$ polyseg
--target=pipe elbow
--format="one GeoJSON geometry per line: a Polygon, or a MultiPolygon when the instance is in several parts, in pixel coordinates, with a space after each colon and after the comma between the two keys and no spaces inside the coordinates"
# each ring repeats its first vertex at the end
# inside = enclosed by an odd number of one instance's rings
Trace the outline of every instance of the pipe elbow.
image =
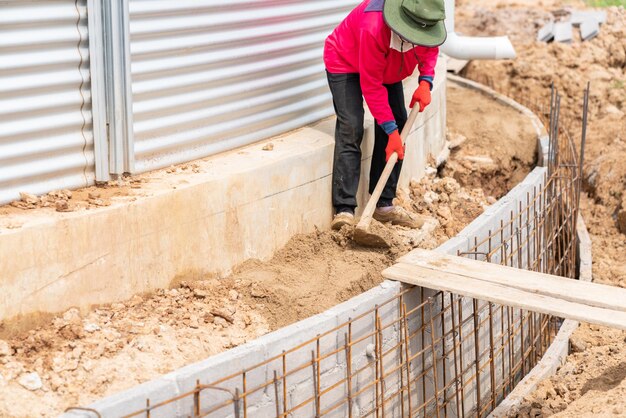
{"type": "Polygon", "coordinates": [[[460,36],[454,32],[450,32],[446,41],[441,47],[441,51],[452,58],[469,60],[474,59],[511,59],[516,57],[515,50],[507,36],[495,37],[472,37],[460,36]]]}

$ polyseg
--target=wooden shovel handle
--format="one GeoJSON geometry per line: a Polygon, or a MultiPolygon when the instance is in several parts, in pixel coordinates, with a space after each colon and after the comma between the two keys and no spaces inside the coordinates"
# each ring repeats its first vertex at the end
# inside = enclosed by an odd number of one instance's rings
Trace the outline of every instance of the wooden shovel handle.
{"type": "MultiPolygon", "coordinates": [[[[366,230],[371,222],[372,217],[378,201],[393,169],[398,159],[398,155],[395,151],[387,162],[384,169],[368,202],[357,226],[358,229],[366,230]]],[[[414,106],[411,111],[401,133],[402,144],[404,145],[406,139],[412,128],[419,113],[419,106],[414,106]]]]}

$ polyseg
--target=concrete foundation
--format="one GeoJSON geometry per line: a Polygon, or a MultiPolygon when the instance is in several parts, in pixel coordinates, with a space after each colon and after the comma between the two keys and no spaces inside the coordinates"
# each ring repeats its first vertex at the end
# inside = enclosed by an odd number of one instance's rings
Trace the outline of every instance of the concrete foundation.
{"type": "MultiPolygon", "coordinates": [[[[198,380],[203,384],[217,382],[220,388],[233,391],[241,385],[240,371],[246,370],[246,384],[249,389],[265,384],[274,371],[281,370],[281,353],[286,349],[285,361],[291,370],[310,361],[312,353],[337,353],[320,363],[319,375],[331,381],[334,375],[345,376],[347,365],[344,348],[347,332],[344,325],[352,318],[350,329],[352,340],[360,342],[351,349],[351,365],[355,369],[365,366],[365,374],[355,381],[352,391],[360,394],[335,409],[328,416],[344,417],[350,407],[356,417],[371,411],[376,398],[374,387],[370,385],[375,371],[366,367],[371,360],[375,338],[371,335],[374,318],[371,312],[375,307],[383,325],[395,322],[399,316],[399,303],[392,301],[403,289],[408,291],[403,297],[408,310],[420,304],[424,298],[431,296],[431,290],[415,288],[409,291],[398,282],[386,281],[379,286],[325,312],[266,335],[252,342],[176,371],[158,379],[89,405],[106,417],[144,408],[146,399],[150,397],[152,405],[193,390],[198,380]],[[320,342],[318,347],[313,343],[316,339],[320,342]]],[[[473,222],[456,237],[441,246],[438,250],[453,254],[468,248],[474,237],[478,239],[488,235],[500,221],[509,219],[510,211],[526,200],[528,191],[543,185],[545,168],[539,167],[529,174],[525,180],[473,222]]],[[[288,403],[292,406],[309,398],[314,391],[315,379],[308,368],[303,368],[287,381],[288,403]]],[[[248,412],[258,416],[274,416],[277,407],[282,407],[272,387],[268,387],[252,400],[248,400],[248,412]]],[[[193,397],[188,396],[163,408],[152,411],[151,417],[188,416],[193,408],[193,397]]],[[[398,345],[399,327],[392,325],[380,334],[384,352],[398,345]]],[[[204,409],[228,400],[231,395],[204,390],[200,398],[204,409]]],[[[340,388],[321,401],[323,408],[329,408],[340,398],[347,399],[347,389],[340,388]]],[[[419,403],[433,396],[433,376],[427,376],[425,390],[416,395],[419,403]]],[[[298,416],[315,416],[314,404],[308,404],[299,410],[298,416]]],[[[412,341],[419,347],[432,338],[430,331],[412,341]]],[[[384,383],[388,391],[399,385],[398,379],[390,377],[384,383]]],[[[413,316],[407,325],[409,329],[416,329],[421,318],[419,314],[413,316]]],[[[470,402],[474,388],[468,388],[466,412],[476,406],[470,402]]],[[[236,415],[233,409],[225,409],[218,415],[228,417],[236,415]]],[[[89,417],[88,413],[76,411],[65,417],[89,417]]],[[[472,361],[470,352],[462,351],[466,363],[472,361]]],[[[415,375],[419,372],[417,359],[411,366],[415,375]]],[[[538,144],[545,132],[537,126],[538,144]]],[[[444,368],[451,367],[450,358],[442,360],[444,368]]],[[[487,384],[488,375],[482,374],[480,385],[487,384]]],[[[439,330],[442,325],[439,320],[432,328],[439,330]]],[[[507,102],[502,96],[497,99],[507,102]]],[[[446,346],[451,342],[443,341],[446,346]]],[[[537,122],[533,118],[529,123],[537,122]]]]}
{"type": "MultiPolygon", "coordinates": [[[[233,267],[250,258],[268,259],[294,235],[328,228],[332,217],[331,180],[334,138],[334,119],[327,119],[288,134],[217,156],[195,161],[199,172],[173,176],[161,171],[144,176],[143,196],[117,200],[111,206],[62,214],[51,209],[37,209],[16,217],[20,228],[0,227],[0,325],[4,321],[4,331],[33,325],[32,321],[43,313],[57,313],[72,307],[87,309],[92,305],[126,300],[136,294],[167,287],[175,280],[193,280],[201,277],[227,275],[233,267]],[[266,151],[261,148],[271,140],[274,150],[266,151]]],[[[406,156],[400,183],[405,187],[410,180],[423,174],[429,154],[438,155],[445,146],[445,59],[440,59],[434,84],[432,104],[419,117],[407,142],[406,156]]],[[[372,117],[366,112],[359,204],[363,207],[367,198],[368,173],[374,134],[372,117]]],[[[407,103],[417,85],[417,76],[405,82],[407,103]]]]}

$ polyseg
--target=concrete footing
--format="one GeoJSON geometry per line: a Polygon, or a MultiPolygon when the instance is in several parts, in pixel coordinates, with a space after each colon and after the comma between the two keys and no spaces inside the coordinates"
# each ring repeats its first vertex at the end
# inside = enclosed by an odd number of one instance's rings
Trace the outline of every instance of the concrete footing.
{"type": "MultiPolygon", "coordinates": [[[[271,333],[249,343],[176,371],[157,379],[90,405],[104,416],[115,416],[122,412],[144,409],[146,399],[150,397],[152,405],[193,390],[198,379],[204,384],[218,381],[221,388],[240,384],[237,373],[246,370],[246,384],[248,388],[257,387],[267,381],[273,370],[280,369],[281,350],[287,350],[295,357],[286,357],[293,367],[307,362],[314,350],[321,353],[336,352],[319,370],[320,376],[345,375],[346,358],[342,349],[345,343],[342,326],[350,321],[352,334],[355,339],[370,332],[373,326],[369,317],[363,315],[378,306],[376,313],[387,323],[392,322],[398,318],[398,307],[396,303],[382,304],[397,296],[405,287],[396,282],[386,281],[379,286],[325,312],[271,333]],[[319,347],[306,345],[311,341],[315,341],[317,336],[319,347]]],[[[453,254],[469,245],[474,237],[484,237],[503,219],[508,220],[512,208],[518,207],[520,202],[526,202],[528,191],[543,185],[545,168],[538,167],[520,184],[462,231],[458,236],[443,244],[438,250],[453,254]]],[[[289,404],[294,405],[310,396],[314,389],[315,379],[307,368],[302,376],[298,375],[297,383],[290,385],[287,391],[289,404]]],[[[249,400],[247,406],[257,416],[269,416],[275,413],[278,404],[269,388],[253,400],[249,400]]],[[[171,416],[187,416],[192,409],[192,396],[187,396],[161,410],[152,411],[152,417],[171,416]]],[[[354,414],[370,411],[375,398],[373,388],[367,389],[363,385],[363,392],[353,399],[349,406],[354,414]]],[[[350,355],[355,366],[366,364],[368,356],[372,357],[372,336],[364,337],[362,344],[352,347],[350,355]]],[[[539,149],[545,132],[535,116],[520,105],[494,93],[487,93],[531,116],[529,122],[536,126],[539,149]]],[[[391,327],[379,336],[385,347],[392,347],[399,331],[396,327],[391,327]]],[[[201,399],[203,405],[214,405],[221,400],[227,400],[229,395],[212,393],[201,399]]],[[[415,289],[405,294],[405,302],[411,307],[421,303],[419,293],[415,289]]],[[[334,410],[331,416],[346,416],[348,403],[334,410]]],[[[312,416],[313,404],[301,409],[301,416],[312,416]]],[[[88,417],[90,413],[76,412],[65,416],[88,417]]],[[[466,85],[486,91],[479,84],[462,82],[466,85]]],[[[385,382],[387,388],[399,383],[390,379],[385,382]]],[[[231,410],[223,412],[223,416],[235,416],[231,410]]],[[[427,388],[425,396],[431,396],[432,388],[427,388]]],[[[425,289],[424,297],[428,297],[429,290],[425,289]]],[[[411,329],[417,324],[408,324],[411,329]]],[[[467,410],[471,410],[472,405],[467,405],[467,410]]]]}
{"type": "MultiPolygon", "coordinates": [[[[331,183],[334,142],[334,118],[329,118],[296,131],[233,151],[193,162],[197,169],[180,174],[170,174],[163,170],[141,176],[143,180],[141,193],[129,198],[115,200],[111,206],[68,213],[56,212],[52,209],[36,209],[19,216],[19,227],[3,227],[5,220],[0,219],[0,331],[5,332],[31,327],[45,314],[62,312],[71,307],[86,309],[93,305],[126,300],[136,294],[169,287],[172,282],[212,276],[224,277],[235,266],[249,259],[267,260],[294,235],[328,228],[332,217],[331,183]],[[270,140],[274,146],[271,151],[262,149],[270,140]]],[[[401,186],[422,175],[430,154],[437,156],[445,146],[446,107],[445,98],[445,59],[440,59],[438,64],[431,105],[420,115],[407,141],[407,149],[400,182],[401,186]]],[[[374,120],[366,111],[359,204],[362,208],[368,196],[367,187],[374,134],[374,120]]],[[[417,76],[405,81],[407,103],[417,85],[417,76]]]]}

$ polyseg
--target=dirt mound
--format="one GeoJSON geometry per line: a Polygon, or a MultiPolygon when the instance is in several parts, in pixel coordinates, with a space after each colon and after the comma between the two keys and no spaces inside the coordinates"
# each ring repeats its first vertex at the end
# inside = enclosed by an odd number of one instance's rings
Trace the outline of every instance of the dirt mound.
{"type": "MultiPolygon", "coordinates": [[[[545,102],[552,81],[563,95],[561,106],[563,115],[580,115],[583,91],[587,81],[591,82],[590,113],[584,171],[584,184],[586,195],[582,196],[581,209],[592,239],[594,281],[626,288],[626,163],[626,12],[623,8],[609,7],[607,20],[596,39],[582,43],[575,32],[572,45],[556,43],[547,44],[534,41],[537,28],[551,17],[562,16],[561,8],[572,4],[546,0],[540,7],[525,1],[502,0],[490,2],[481,1],[464,3],[459,11],[458,28],[466,34],[480,34],[487,26],[492,33],[508,33],[512,38],[519,57],[511,61],[475,61],[468,66],[466,76],[479,81],[490,80],[498,90],[526,98],[530,102],[545,102]]],[[[573,417],[626,415],[626,380],[624,374],[626,362],[626,333],[600,327],[582,325],[571,338],[578,352],[572,354],[554,377],[543,382],[539,389],[526,400],[518,411],[512,411],[511,416],[531,417],[552,415],[573,417]]],[[[574,121],[568,123],[575,137],[579,131],[580,124],[574,121]]],[[[581,9],[585,5],[577,2],[573,6],[581,9]]]]}
{"type": "MultiPolygon", "coordinates": [[[[390,230],[394,237],[392,247],[384,250],[359,247],[351,240],[349,227],[341,231],[320,231],[295,237],[268,262],[251,260],[237,267],[229,277],[180,283],[176,288],[158,291],[151,295],[137,296],[126,302],[97,307],[85,316],[73,309],[55,318],[47,325],[0,342],[0,416],[54,416],[68,406],[85,405],[100,397],[112,394],[253,339],[270,331],[323,311],[379,284],[382,280],[381,271],[401,255],[416,247],[433,248],[455,235],[496,199],[479,187],[482,179],[500,193],[508,187],[510,176],[529,172],[532,158],[513,156],[533,153],[536,138],[515,142],[527,132],[467,129],[465,141],[458,141],[459,133],[450,134],[457,146],[446,167],[439,171],[431,167],[427,176],[411,183],[409,190],[400,194],[398,203],[406,209],[430,218],[422,231],[393,226],[390,230]],[[518,158],[519,166],[511,164],[505,169],[484,170],[473,164],[458,163],[458,159],[477,150],[498,164],[518,158]],[[492,147],[497,142],[516,146],[492,147]],[[500,152],[508,155],[498,160],[500,152]],[[442,173],[453,172],[454,178],[442,173]]],[[[482,113],[470,103],[460,100],[450,102],[448,120],[454,127],[460,118],[465,122],[482,118],[482,113]]],[[[522,126],[527,119],[517,112],[507,113],[513,127],[522,126]]],[[[505,106],[497,105],[492,111],[510,112],[505,106]]],[[[464,129],[459,121],[458,130],[464,129]]]]}
{"type": "Polygon", "coordinates": [[[475,114],[482,114],[481,118],[452,117],[448,123],[448,129],[451,134],[483,139],[469,145],[456,148],[453,152],[458,153],[445,167],[443,174],[455,178],[467,188],[482,188],[487,195],[499,198],[521,181],[526,176],[529,166],[536,163],[536,151],[527,145],[536,140],[537,133],[527,120],[516,117],[519,113],[514,109],[505,107],[480,92],[459,87],[453,83],[449,83],[447,94],[448,105],[454,108],[463,108],[475,114]],[[507,182],[502,182],[501,177],[507,177],[507,182]]]}
{"type": "Polygon", "coordinates": [[[396,256],[407,251],[410,246],[396,246],[388,250],[367,249],[357,246],[349,237],[347,228],[340,232],[328,231],[296,236],[268,262],[264,263],[255,260],[245,263],[234,271],[230,278],[234,287],[242,292],[246,301],[260,311],[268,321],[273,330],[326,310],[340,302],[375,286],[382,281],[381,271],[393,262],[396,256]]]}

